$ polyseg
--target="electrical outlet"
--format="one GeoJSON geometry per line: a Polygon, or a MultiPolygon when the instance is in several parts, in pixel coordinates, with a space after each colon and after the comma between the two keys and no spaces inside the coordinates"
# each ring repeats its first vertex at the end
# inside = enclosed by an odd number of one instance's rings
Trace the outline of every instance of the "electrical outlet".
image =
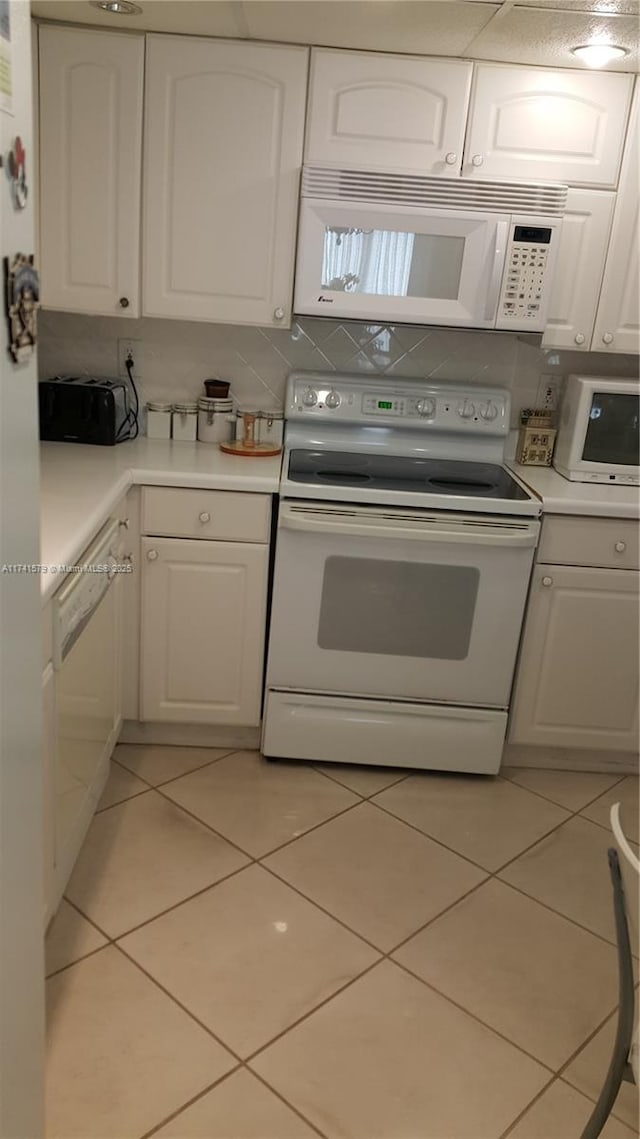
{"type": "Polygon", "coordinates": [[[126,364],[129,359],[133,360],[133,365],[132,369],[133,377],[136,382],[140,381],[142,377],[142,341],[139,339],[127,339],[123,338],[118,340],[118,374],[120,378],[127,379],[129,374],[126,364]]]}
{"type": "Polygon", "coordinates": [[[550,374],[544,374],[540,376],[537,394],[537,401],[536,406],[551,411],[555,411],[559,403],[561,384],[562,377],[550,374]]]}

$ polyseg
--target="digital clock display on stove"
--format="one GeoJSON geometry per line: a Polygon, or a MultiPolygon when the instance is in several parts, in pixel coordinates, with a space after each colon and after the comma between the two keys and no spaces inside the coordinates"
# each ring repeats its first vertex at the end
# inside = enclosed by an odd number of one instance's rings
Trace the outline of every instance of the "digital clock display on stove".
{"type": "Polygon", "coordinates": [[[378,401],[376,406],[380,409],[387,409],[391,410],[393,406],[392,401],[378,401]]]}

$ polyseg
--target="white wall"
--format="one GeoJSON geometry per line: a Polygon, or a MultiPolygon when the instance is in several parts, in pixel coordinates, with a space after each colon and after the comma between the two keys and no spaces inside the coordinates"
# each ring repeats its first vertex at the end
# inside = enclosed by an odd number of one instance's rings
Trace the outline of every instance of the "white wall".
{"type": "MultiPolygon", "coordinates": [[[[7,328],[3,310],[0,336],[0,1135],[4,1139],[38,1139],[43,1133],[43,977],[42,820],[40,750],[40,578],[35,574],[10,574],[1,572],[4,563],[37,563],[39,556],[39,479],[35,356],[27,363],[13,365],[7,353],[7,328]]],[[[29,4],[24,0],[10,0],[14,97],[14,116],[0,112],[0,146],[5,157],[17,133],[26,147],[27,173],[32,191],[34,183],[29,4]]],[[[0,242],[2,255],[34,252],[34,214],[32,197],[23,212],[13,208],[5,169],[0,176],[0,242]]]]}
{"type": "Polygon", "coordinates": [[[290,330],[259,328],[145,318],[136,321],[50,312],[41,314],[40,379],[62,374],[117,375],[117,338],[140,338],[142,350],[143,395],[149,398],[195,398],[203,393],[202,380],[214,376],[229,380],[238,400],[264,408],[281,406],[287,374],[293,369],[340,370],[401,376],[482,381],[510,387],[513,397],[513,426],[520,408],[534,403],[541,373],[566,375],[575,370],[598,374],[637,375],[638,357],[572,352],[545,352],[513,334],[460,331],[409,326],[384,326],[301,317],[290,330]]]}

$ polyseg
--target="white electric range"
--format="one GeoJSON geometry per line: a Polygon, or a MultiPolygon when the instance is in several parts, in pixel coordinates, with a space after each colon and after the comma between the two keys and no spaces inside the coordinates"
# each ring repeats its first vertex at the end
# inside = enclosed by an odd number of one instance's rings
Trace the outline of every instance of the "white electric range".
{"type": "Polygon", "coordinates": [[[280,493],[262,747],[266,756],[495,774],[500,765],[516,656],[539,526],[540,503],[504,465],[504,448],[509,429],[510,393],[497,387],[321,373],[292,373],[287,388],[285,448],[280,493]]]}

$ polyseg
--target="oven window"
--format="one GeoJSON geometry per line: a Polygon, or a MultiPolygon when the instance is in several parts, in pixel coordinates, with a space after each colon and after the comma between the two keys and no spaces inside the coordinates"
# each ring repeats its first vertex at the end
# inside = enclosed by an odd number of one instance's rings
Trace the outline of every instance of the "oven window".
{"type": "Polygon", "coordinates": [[[639,460],[639,443],[640,397],[632,394],[602,393],[594,392],[590,410],[582,457],[584,461],[612,464],[638,465],[639,460]]]}
{"type": "Polygon", "coordinates": [[[465,237],[328,226],[325,230],[321,288],[338,292],[384,296],[410,297],[457,300],[459,296],[465,237]]]}
{"type": "Polygon", "coordinates": [[[336,556],[330,556],[325,563],[318,631],[318,645],[323,649],[394,656],[462,660],[468,655],[480,575],[477,568],[471,567],[336,556]]]}

